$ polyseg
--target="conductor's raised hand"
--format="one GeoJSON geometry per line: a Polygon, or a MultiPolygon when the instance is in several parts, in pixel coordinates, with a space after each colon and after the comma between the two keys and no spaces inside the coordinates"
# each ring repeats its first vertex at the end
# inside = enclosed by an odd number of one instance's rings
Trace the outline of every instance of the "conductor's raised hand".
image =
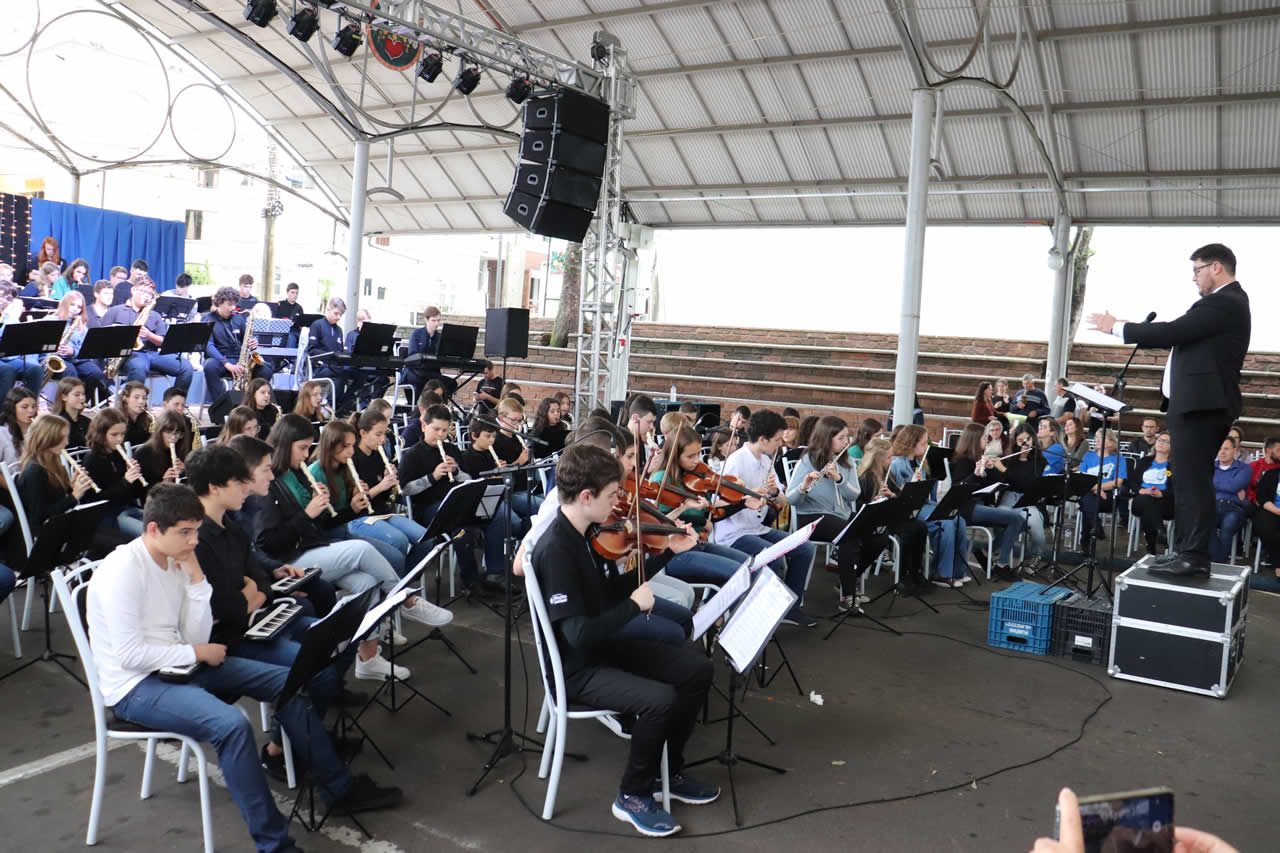
{"type": "Polygon", "coordinates": [[[1119,319],[1113,315],[1108,310],[1101,313],[1092,313],[1088,315],[1087,320],[1090,326],[1091,330],[1098,331],[1108,334],[1112,334],[1115,325],[1119,319]]]}

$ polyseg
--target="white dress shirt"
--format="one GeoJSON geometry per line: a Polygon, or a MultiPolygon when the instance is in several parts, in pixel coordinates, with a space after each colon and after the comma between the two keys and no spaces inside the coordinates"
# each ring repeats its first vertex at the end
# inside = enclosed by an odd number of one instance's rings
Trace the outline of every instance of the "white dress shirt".
{"type": "Polygon", "coordinates": [[[181,567],[164,568],[156,563],[140,538],[115,549],[95,571],[89,585],[87,606],[90,640],[100,688],[107,707],[116,705],[147,675],[166,666],[190,665],[197,660],[193,646],[208,642],[213,622],[210,604],[212,589],[207,579],[192,585],[181,567]]]}

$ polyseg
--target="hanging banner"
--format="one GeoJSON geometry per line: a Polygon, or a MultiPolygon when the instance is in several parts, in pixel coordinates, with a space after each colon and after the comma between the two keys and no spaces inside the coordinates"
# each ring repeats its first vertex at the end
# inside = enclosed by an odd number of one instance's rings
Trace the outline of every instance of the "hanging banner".
{"type": "MultiPolygon", "coordinates": [[[[421,52],[421,45],[415,40],[409,39],[369,24],[366,28],[368,45],[379,62],[385,66],[394,70],[408,70],[414,67],[421,52]]],[[[414,20],[415,4],[407,2],[385,2],[385,0],[374,0],[370,5],[374,8],[386,8],[388,13],[406,20],[414,20]]],[[[416,16],[421,24],[421,16],[416,16]]]]}

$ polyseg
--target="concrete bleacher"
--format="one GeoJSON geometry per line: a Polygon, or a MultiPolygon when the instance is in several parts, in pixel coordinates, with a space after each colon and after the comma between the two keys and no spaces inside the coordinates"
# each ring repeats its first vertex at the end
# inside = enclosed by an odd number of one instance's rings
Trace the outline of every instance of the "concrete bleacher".
{"type": "MultiPolygon", "coordinates": [[[[762,329],[641,323],[632,327],[630,367],[631,389],[665,399],[674,383],[679,398],[718,402],[726,409],[737,405],[781,407],[792,406],[808,414],[839,414],[849,420],[870,416],[883,420],[892,404],[897,336],[871,333],[762,329]]],[[[921,338],[917,384],[920,402],[930,428],[958,427],[966,423],[978,383],[1004,377],[1015,391],[1024,372],[1043,376],[1045,343],[1032,341],[992,341],[973,338],[928,336],[921,338]]],[[[551,320],[535,319],[531,321],[529,358],[509,361],[508,377],[524,386],[531,404],[552,389],[573,390],[574,350],[546,347],[551,320]]],[[[1280,430],[1280,397],[1271,378],[1280,366],[1280,353],[1249,353],[1241,381],[1246,404],[1242,418],[1251,439],[1280,430]]],[[[1165,355],[1163,351],[1140,351],[1129,370],[1127,399],[1136,410],[1125,418],[1124,429],[1137,429],[1142,416],[1159,413],[1159,386],[1165,355]]],[[[1109,384],[1129,353],[1128,347],[1090,344],[1073,346],[1069,376],[1074,382],[1109,384]]],[[[483,349],[483,318],[453,317],[453,321],[480,326],[483,349]]]]}

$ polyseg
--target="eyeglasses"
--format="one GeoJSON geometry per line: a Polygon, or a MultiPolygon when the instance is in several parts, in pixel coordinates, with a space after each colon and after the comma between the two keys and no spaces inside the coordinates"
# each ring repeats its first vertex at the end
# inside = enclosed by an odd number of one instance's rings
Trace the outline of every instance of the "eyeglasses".
{"type": "Polygon", "coordinates": [[[1193,277],[1198,276],[1199,272],[1212,266],[1214,263],[1210,263],[1199,266],[1193,266],[1193,277]]]}

